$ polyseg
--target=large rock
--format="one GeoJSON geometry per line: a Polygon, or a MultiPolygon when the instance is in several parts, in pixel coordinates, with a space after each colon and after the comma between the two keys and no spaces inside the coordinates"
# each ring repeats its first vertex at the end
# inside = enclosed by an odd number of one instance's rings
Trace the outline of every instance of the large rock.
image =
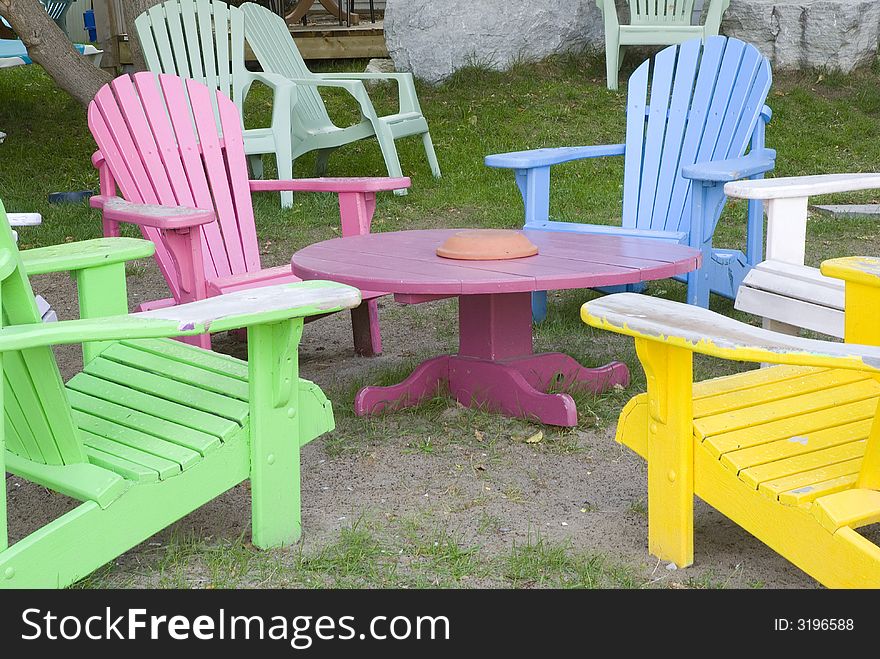
{"type": "Polygon", "coordinates": [[[753,43],[771,60],[775,70],[800,70],[814,68],[824,68],[846,72],[870,61],[876,56],[880,37],[880,3],[876,0],[732,0],[722,23],[722,33],[753,43]]]}
{"type": "MultiPolygon", "coordinates": [[[[593,0],[474,0],[438,2],[434,0],[386,0],[385,35],[389,52],[398,70],[409,71],[430,82],[439,82],[466,64],[477,64],[501,70],[521,60],[538,60],[555,53],[588,49],[604,50],[604,27],[601,13],[593,0]]],[[[721,33],[755,44],[770,58],[775,70],[795,70],[823,68],[848,72],[876,56],[880,39],[880,0],[732,0],[722,23],[721,33]]],[[[629,14],[627,0],[617,0],[620,22],[628,22],[629,14]]]]}
{"type": "Polygon", "coordinates": [[[457,69],[470,64],[476,64],[504,70],[516,61],[541,59],[555,53],[582,50],[586,47],[596,47],[604,43],[602,18],[594,0],[542,0],[538,2],[523,0],[475,0],[438,2],[434,0],[387,0],[384,24],[387,47],[397,69],[407,71],[430,82],[442,81],[457,69]]]}

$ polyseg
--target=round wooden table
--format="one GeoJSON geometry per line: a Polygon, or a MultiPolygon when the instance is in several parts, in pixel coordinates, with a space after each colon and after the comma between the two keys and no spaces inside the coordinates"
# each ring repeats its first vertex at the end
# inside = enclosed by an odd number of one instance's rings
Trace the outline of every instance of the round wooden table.
{"type": "Polygon", "coordinates": [[[598,393],[618,384],[627,385],[630,377],[626,365],[617,361],[598,368],[586,368],[563,353],[532,353],[531,293],[535,291],[612,286],[665,278],[695,270],[700,265],[700,252],[690,247],[637,238],[557,232],[523,231],[539,249],[537,256],[497,261],[470,261],[441,258],[434,253],[450,234],[460,229],[391,232],[339,238],[313,244],[292,255],[293,274],[304,279],[329,279],[367,290],[392,292],[399,303],[413,304],[451,297],[459,297],[459,353],[434,357],[422,363],[401,383],[388,387],[370,386],[360,389],[355,401],[356,414],[363,415],[419,404],[445,388],[459,403],[561,426],[576,426],[577,412],[573,399],[566,393],[545,393],[549,388],[567,390],[579,388],[598,393]]]}

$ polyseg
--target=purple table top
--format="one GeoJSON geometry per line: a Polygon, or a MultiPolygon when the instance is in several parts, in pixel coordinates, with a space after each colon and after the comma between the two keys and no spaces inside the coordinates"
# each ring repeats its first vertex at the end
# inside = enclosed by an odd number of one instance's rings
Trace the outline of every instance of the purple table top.
{"type": "Polygon", "coordinates": [[[401,294],[448,295],[525,292],[608,286],[660,279],[691,271],[699,267],[700,251],[691,247],[638,238],[558,232],[523,231],[540,250],[537,256],[499,261],[465,261],[438,257],[434,252],[449,235],[463,229],[442,229],[380,233],[332,239],[311,245],[295,253],[292,258],[293,273],[304,279],[329,279],[368,290],[378,290],[401,294]]]}

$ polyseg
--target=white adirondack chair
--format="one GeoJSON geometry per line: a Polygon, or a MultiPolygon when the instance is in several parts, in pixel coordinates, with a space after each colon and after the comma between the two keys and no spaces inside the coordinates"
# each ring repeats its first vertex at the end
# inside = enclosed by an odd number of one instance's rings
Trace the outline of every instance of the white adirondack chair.
{"type": "Polygon", "coordinates": [[[745,277],[737,293],[735,304],[736,309],[762,317],[764,328],[792,335],[798,334],[801,328],[840,338],[844,337],[844,281],[823,276],[818,269],[805,265],[807,211],[809,196],[869,189],[880,188],[880,174],[831,174],[825,175],[729,182],[724,186],[727,196],[764,201],[768,222],[765,260],[753,268],[745,277]]]}

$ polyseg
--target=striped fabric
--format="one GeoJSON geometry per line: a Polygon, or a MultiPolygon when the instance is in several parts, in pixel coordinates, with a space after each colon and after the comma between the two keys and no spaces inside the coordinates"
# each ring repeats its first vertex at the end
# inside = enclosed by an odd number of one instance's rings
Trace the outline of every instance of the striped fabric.
{"type": "MultiPolygon", "coordinates": [[[[26,48],[22,41],[10,39],[0,39],[0,68],[6,68],[24,65],[32,63],[32,60],[28,57],[26,48]]],[[[101,51],[91,45],[85,44],[75,44],[75,48],[82,54],[89,56],[97,56],[101,51]]]]}

